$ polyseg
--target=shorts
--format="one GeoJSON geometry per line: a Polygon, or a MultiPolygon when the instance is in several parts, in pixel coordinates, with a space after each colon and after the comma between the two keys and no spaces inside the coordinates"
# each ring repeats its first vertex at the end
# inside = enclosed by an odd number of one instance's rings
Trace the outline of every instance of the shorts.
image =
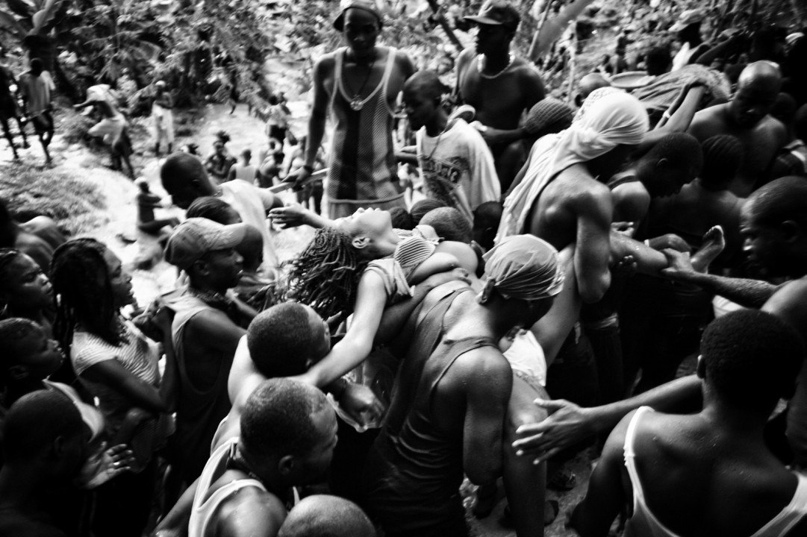
{"type": "Polygon", "coordinates": [[[35,131],[37,135],[48,133],[54,131],[54,125],[52,115],[48,109],[36,115],[31,117],[31,122],[33,125],[35,131]]]}

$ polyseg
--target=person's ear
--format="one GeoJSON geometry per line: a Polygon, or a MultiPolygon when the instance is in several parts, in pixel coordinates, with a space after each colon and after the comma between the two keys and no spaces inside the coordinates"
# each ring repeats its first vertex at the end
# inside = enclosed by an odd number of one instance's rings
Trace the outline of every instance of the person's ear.
{"type": "Polygon", "coordinates": [[[485,285],[479,297],[479,304],[485,304],[490,301],[491,298],[494,291],[495,282],[491,280],[488,280],[485,285]]]}
{"type": "Polygon", "coordinates": [[[296,464],[295,457],[292,455],[286,455],[279,460],[277,466],[278,472],[283,476],[288,476],[295,470],[296,464]]]}
{"type": "Polygon", "coordinates": [[[670,164],[669,159],[665,158],[660,158],[656,163],[656,167],[655,165],[656,170],[665,170],[669,168],[670,164]]]}
{"type": "Polygon", "coordinates": [[[583,96],[579,93],[578,93],[574,96],[574,100],[575,104],[579,109],[582,105],[584,100],[583,96]]]}
{"type": "Polygon", "coordinates": [[[369,237],[363,236],[357,236],[352,239],[351,243],[353,247],[360,250],[366,248],[371,242],[369,237]]]}
{"type": "Polygon", "coordinates": [[[780,227],[783,235],[784,240],[787,242],[793,242],[797,240],[802,237],[803,233],[800,225],[796,222],[792,220],[787,220],[782,223],[780,227]]]}
{"type": "Polygon", "coordinates": [[[210,272],[208,262],[202,259],[198,259],[194,261],[191,267],[195,269],[200,275],[207,276],[210,272]]]}
{"type": "Polygon", "coordinates": [[[696,373],[698,377],[699,378],[704,379],[705,377],[705,362],[702,355],[699,355],[697,359],[696,373]]]}
{"type": "Polygon", "coordinates": [[[23,365],[17,364],[18,365],[13,365],[8,368],[8,375],[11,380],[17,381],[21,381],[25,379],[31,375],[27,367],[23,365]]]}

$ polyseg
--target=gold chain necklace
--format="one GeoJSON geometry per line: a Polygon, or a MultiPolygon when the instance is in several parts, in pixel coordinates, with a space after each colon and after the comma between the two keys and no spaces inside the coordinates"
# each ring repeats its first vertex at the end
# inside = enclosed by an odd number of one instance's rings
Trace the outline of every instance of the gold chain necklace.
{"type": "Polygon", "coordinates": [[[486,65],[485,57],[482,53],[477,56],[477,69],[481,77],[488,79],[494,79],[498,77],[504,73],[512,64],[515,58],[514,54],[510,51],[509,57],[509,61],[505,67],[495,74],[491,75],[486,74],[483,72],[486,65]]]}

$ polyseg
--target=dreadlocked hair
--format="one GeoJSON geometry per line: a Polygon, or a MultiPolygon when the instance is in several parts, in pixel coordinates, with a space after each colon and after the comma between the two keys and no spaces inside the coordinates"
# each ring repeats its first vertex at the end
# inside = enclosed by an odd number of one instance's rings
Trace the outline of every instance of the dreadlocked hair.
{"type": "Polygon", "coordinates": [[[81,238],[69,241],[58,247],[54,253],[50,268],[51,280],[56,296],[56,316],[54,324],[54,334],[67,355],[73,338],[73,333],[77,324],[81,323],[86,330],[117,346],[123,342],[116,319],[118,313],[114,306],[110,277],[104,257],[106,246],[101,242],[88,238],[81,238]]]}
{"type": "Polygon", "coordinates": [[[367,261],[361,259],[347,234],[330,228],[318,229],[314,237],[303,252],[290,262],[289,285],[287,297],[310,306],[322,317],[326,319],[338,313],[352,311],[358,284],[367,261]]]}

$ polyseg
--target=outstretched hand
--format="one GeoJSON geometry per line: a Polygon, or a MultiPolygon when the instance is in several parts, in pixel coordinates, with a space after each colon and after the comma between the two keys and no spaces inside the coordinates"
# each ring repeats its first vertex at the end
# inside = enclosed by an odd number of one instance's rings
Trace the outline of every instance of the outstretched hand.
{"type": "Polygon", "coordinates": [[[692,265],[689,253],[682,252],[669,248],[662,250],[668,262],[668,267],[661,270],[660,274],[671,279],[676,280],[680,279],[686,275],[696,272],[692,265]]]}
{"type": "Polygon", "coordinates": [[[104,444],[99,452],[95,455],[90,457],[85,464],[78,479],[81,488],[88,489],[93,489],[107,482],[121,474],[130,471],[136,462],[133,453],[126,444],[120,444],[107,449],[104,444]]]}
{"type": "Polygon", "coordinates": [[[575,444],[595,434],[595,429],[592,421],[593,417],[586,409],[566,400],[545,400],[538,398],[533,403],[549,412],[549,416],[540,423],[522,425],[516,431],[519,439],[513,442],[512,446],[518,456],[532,457],[535,465],[539,464],[554,456],[562,450],[575,444]]]}
{"type": "Polygon", "coordinates": [[[309,210],[299,204],[289,204],[283,207],[274,208],[269,212],[269,216],[275,224],[284,229],[309,224],[309,210]]]}

